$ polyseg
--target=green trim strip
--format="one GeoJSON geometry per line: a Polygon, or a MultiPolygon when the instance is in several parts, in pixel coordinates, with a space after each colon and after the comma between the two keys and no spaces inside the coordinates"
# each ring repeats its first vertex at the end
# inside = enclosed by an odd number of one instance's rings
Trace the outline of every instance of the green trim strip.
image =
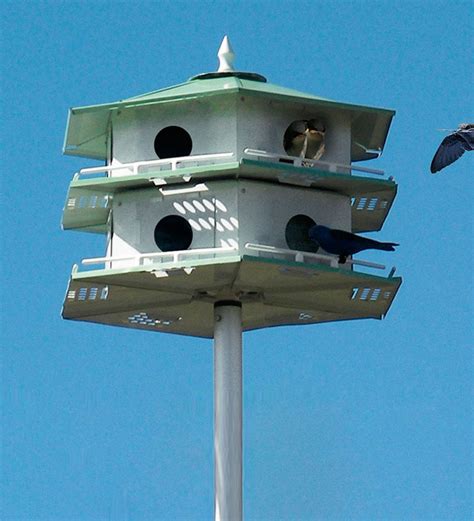
{"type": "Polygon", "coordinates": [[[316,271],[323,271],[341,274],[342,276],[353,277],[368,278],[379,281],[383,280],[383,281],[388,282],[394,285],[400,284],[402,281],[402,277],[384,277],[368,274],[361,272],[351,271],[340,268],[335,268],[321,264],[307,263],[303,264],[295,261],[283,260],[259,257],[248,255],[243,255],[242,260],[245,261],[258,262],[276,265],[281,265],[304,269],[312,269],[316,271]]]}

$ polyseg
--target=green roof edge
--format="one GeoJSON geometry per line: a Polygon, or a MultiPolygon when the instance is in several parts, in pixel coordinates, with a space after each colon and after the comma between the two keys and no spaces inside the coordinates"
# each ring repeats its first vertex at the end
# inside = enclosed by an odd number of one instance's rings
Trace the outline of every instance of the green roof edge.
{"type": "Polygon", "coordinates": [[[217,80],[190,80],[190,81],[114,102],[70,108],[70,114],[75,114],[79,112],[91,112],[103,109],[108,110],[140,106],[153,105],[187,99],[191,99],[218,96],[225,96],[231,94],[244,94],[257,97],[272,97],[282,100],[305,101],[311,103],[315,103],[323,105],[336,105],[345,110],[360,110],[366,112],[384,112],[388,114],[395,115],[395,110],[381,107],[374,107],[363,105],[337,101],[290,89],[269,83],[252,82],[257,85],[262,86],[266,86],[268,88],[250,89],[247,83],[253,83],[248,80],[245,85],[236,83],[233,87],[220,88],[206,91],[196,91],[190,90],[190,93],[182,92],[168,96],[160,96],[160,93],[172,93],[173,90],[182,88],[199,81],[219,81],[217,80]],[[272,87],[284,90],[272,92],[272,87]],[[156,93],[157,98],[149,97],[156,93]]]}

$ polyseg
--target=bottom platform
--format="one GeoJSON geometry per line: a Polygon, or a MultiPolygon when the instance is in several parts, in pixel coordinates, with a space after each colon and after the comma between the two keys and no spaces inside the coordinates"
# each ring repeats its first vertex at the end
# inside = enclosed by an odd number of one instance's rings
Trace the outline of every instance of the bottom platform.
{"type": "Polygon", "coordinates": [[[81,272],[73,270],[62,312],[63,318],[139,329],[213,338],[213,306],[216,301],[233,299],[242,301],[243,330],[248,330],[283,325],[297,325],[323,322],[369,318],[381,319],[386,315],[403,279],[399,277],[381,277],[323,265],[247,256],[233,255],[229,257],[203,261],[184,261],[180,263],[154,264],[124,269],[104,269],[81,272]]]}

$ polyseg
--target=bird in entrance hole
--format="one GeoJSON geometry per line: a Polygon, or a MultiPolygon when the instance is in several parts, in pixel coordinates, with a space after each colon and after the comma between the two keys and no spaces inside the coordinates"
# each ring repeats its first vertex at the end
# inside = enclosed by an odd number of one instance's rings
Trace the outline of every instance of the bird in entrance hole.
{"type": "Polygon", "coordinates": [[[339,263],[344,264],[348,256],[367,249],[375,249],[389,251],[394,251],[394,247],[399,245],[397,243],[387,242],[381,242],[354,234],[349,232],[337,229],[332,229],[322,225],[315,225],[309,229],[309,236],[311,240],[319,244],[328,253],[339,255],[339,263]]]}
{"type": "Polygon", "coordinates": [[[308,159],[319,160],[325,152],[325,145],[324,141],[326,128],[321,121],[314,119],[309,120],[297,120],[290,124],[284,135],[284,148],[288,155],[308,159]]]}
{"type": "Polygon", "coordinates": [[[430,166],[431,173],[436,173],[455,161],[464,154],[465,151],[470,151],[474,150],[474,123],[461,123],[457,129],[443,139],[434,156],[430,166]]]}

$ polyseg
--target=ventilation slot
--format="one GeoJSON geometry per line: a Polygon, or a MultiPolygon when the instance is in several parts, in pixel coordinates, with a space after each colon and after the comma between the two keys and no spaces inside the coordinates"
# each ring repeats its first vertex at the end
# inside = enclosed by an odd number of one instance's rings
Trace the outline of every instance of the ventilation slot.
{"type": "MultiPolygon", "coordinates": [[[[359,300],[367,302],[367,301],[372,302],[376,302],[382,294],[382,288],[358,288],[356,287],[352,289],[351,300],[359,300]]],[[[392,293],[391,291],[387,291],[383,293],[383,298],[385,299],[389,298],[392,293]]]]}
{"type": "Polygon", "coordinates": [[[371,198],[368,204],[367,209],[368,211],[372,211],[376,209],[377,206],[378,198],[376,197],[372,198],[371,198]]]}
{"type": "Polygon", "coordinates": [[[389,202],[386,200],[379,201],[379,197],[370,197],[372,198],[364,197],[351,197],[351,206],[354,207],[358,211],[366,210],[364,211],[384,210],[388,207],[389,202]]]}
{"type": "Polygon", "coordinates": [[[109,203],[109,198],[107,195],[101,196],[94,195],[88,196],[83,195],[78,198],[74,197],[67,200],[67,210],[82,209],[87,209],[85,208],[94,209],[100,208],[104,209],[108,207],[109,203]]]}
{"type": "MultiPolygon", "coordinates": [[[[145,326],[149,327],[153,326],[154,327],[170,326],[175,320],[167,319],[156,319],[152,318],[145,312],[141,312],[128,317],[128,320],[130,324],[145,326]]],[[[178,317],[177,320],[181,320],[181,317],[178,317]]]]}
{"type": "Polygon", "coordinates": [[[85,301],[87,300],[92,301],[97,300],[98,296],[102,300],[106,300],[108,297],[108,285],[101,288],[97,287],[93,287],[89,288],[85,287],[80,288],[77,290],[69,290],[67,294],[67,300],[73,300],[85,301]]]}
{"type": "Polygon", "coordinates": [[[376,301],[378,298],[381,292],[381,289],[379,288],[375,288],[377,289],[374,289],[371,295],[370,300],[372,301],[376,301]]]}

